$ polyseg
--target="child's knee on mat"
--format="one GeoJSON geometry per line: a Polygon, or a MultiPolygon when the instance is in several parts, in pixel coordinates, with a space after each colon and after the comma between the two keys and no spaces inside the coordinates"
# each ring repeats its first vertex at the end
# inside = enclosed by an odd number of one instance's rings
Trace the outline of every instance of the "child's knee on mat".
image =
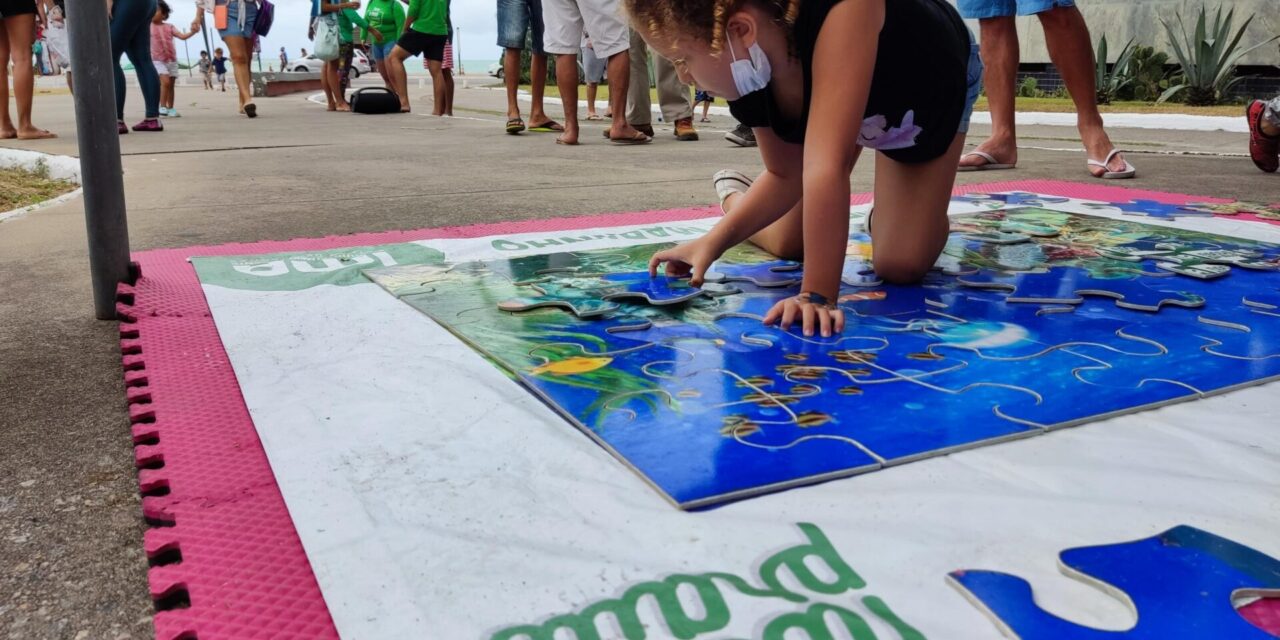
{"type": "Polygon", "coordinates": [[[936,257],[898,253],[887,253],[877,252],[873,257],[872,264],[876,275],[884,281],[893,284],[911,284],[921,281],[933,267],[936,257]]]}

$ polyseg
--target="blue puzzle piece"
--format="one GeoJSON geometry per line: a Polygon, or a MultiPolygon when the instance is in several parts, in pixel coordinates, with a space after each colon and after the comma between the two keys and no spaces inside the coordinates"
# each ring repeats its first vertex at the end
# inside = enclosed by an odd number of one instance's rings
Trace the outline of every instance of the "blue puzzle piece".
{"type": "Polygon", "coordinates": [[[744,281],[763,287],[785,287],[800,283],[803,276],[800,263],[781,260],[748,265],[715,263],[703,278],[708,282],[719,283],[744,281]]]}
{"type": "Polygon", "coordinates": [[[1155,200],[1138,199],[1127,202],[1114,202],[1103,205],[1088,204],[1088,207],[1101,210],[1110,209],[1117,209],[1123,213],[1167,220],[1182,217],[1213,217],[1212,213],[1183,206],[1164,203],[1155,200]]]}
{"type": "Polygon", "coordinates": [[[1030,584],[1020,577],[992,571],[962,570],[949,573],[949,582],[990,617],[1006,635],[1027,640],[1196,640],[1215,638],[1238,640],[1269,640],[1274,637],[1251,624],[1237,612],[1231,599],[1240,590],[1280,589],[1280,560],[1235,542],[1183,524],[1150,538],[1125,543],[1070,549],[1059,554],[1064,573],[1090,584],[1100,583],[1125,594],[1136,610],[1137,623],[1125,631],[1104,631],[1076,624],[1041,609],[1035,602],[1030,584]]]}
{"type": "Polygon", "coordinates": [[[1194,279],[1175,276],[1165,277],[1133,274],[1115,278],[1095,278],[1082,269],[1055,267],[1043,271],[1009,273],[983,270],[973,274],[958,276],[960,284],[973,287],[1008,291],[1008,302],[1051,304],[1079,304],[1086,295],[1114,298],[1116,305],[1124,308],[1147,311],[1156,311],[1167,305],[1195,308],[1204,305],[1204,297],[1187,291],[1187,287],[1194,287],[1194,279]]]}
{"type": "Polygon", "coordinates": [[[1050,204],[1068,202],[1069,198],[1024,192],[1004,192],[1002,193],[970,193],[952,197],[952,201],[976,204],[996,203],[1007,206],[1026,206],[1043,207],[1050,204]]]}
{"type": "Polygon", "coordinates": [[[663,275],[651,276],[646,272],[626,272],[602,275],[601,280],[613,284],[601,290],[603,299],[611,301],[642,301],[651,305],[665,305],[682,303],[704,295],[700,289],[691,286],[687,280],[672,278],[663,275]]]}

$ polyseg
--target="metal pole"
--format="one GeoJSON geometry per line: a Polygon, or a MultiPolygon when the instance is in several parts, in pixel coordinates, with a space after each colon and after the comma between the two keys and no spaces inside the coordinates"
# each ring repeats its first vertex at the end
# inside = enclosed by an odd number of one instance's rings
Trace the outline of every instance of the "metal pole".
{"type": "Polygon", "coordinates": [[[465,75],[465,67],[463,61],[461,42],[461,28],[457,28],[455,31],[456,38],[455,39],[455,54],[456,60],[459,70],[459,75],[465,75]]]}
{"type": "Polygon", "coordinates": [[[76,89],[74,99],[90,266],[96,317],[103,320],[116,319],[116,286],[131,279],[129,245],[113,79],[115,60],[111,53],[108,12],[104,1],[78,0],[66,3],[71,66],[76,71],[76,89]]]}

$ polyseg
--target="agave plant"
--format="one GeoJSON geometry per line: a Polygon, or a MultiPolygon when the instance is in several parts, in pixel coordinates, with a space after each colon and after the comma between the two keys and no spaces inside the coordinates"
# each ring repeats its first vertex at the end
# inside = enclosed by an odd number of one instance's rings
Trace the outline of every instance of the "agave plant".
{"type": "Polygon", "coordinates": [[[1133,81],[1130,66],[1130,62],[1133,52],[1133,39],[1129,41],[1121,51],[1116,60],[1109,70],[1107,62],[1108,48],[1106,36],[1104,34],[1099,43],[1096,54],[1096,104],[1109,104],[1116,98],[1118,93],[1133,81]]]}
{"type": "Polygon", "coordinates": [[[1201,6],[1193,34],[1188,32],[1179,13],[1177,31],[1171,23],[1161,19],[1184,77],[1183,83],[1170,87],[1160,97],[1158,102],[1163,102],[1185,89],[1187,93],[1187,103],[1193,105],[1212,105],[1222,99],[1241,78],[1235,76],[1235,69],[1240,58],[1252,51],[1279,38],[1275,36],[1245,49],[1240,49],[1239,43],[1254,16],[1250,15],[1233,35],[1234,9],[1228,11],[1225,19],[1219,6],[1212,21],[1208,21],[1207,8],[1201,6]]]}
{"type": "Polygon", "coordinates": [[[1156,51],[1152,46],[1136,46],[1132,54],[1129,72],[1132,82],[1120,95],[1121,99],[1129,98],[1144,101],[1155,101],[1163,91],[1176,82],[1172,80],[1165,66],[1169,59],[1166,53],[1156,51]]]}

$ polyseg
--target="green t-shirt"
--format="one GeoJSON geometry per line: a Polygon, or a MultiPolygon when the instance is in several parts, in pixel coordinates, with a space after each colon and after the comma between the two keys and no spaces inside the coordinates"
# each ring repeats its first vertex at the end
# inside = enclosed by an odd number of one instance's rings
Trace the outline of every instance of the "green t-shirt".
{"type": "Polygon", "coordinates": [[[406,20],[411,17],[413,21],[411,28],[416,31],[426,34],[448,36],[448,12],[446,0],[411,0],[408,8],[406,20]]]}
{"type": "MultiPolygon", "coordinates": [[[[369,26],[379,31],[383,36],[381,40],[375,40],[376,45],[396,41],[402,32],[405,18],[405,13],[400,0],[370,0],[365,13],[364,17],[369,26]]],[[[367,28],[362,39],[366,41],[370,40],[367,28]]]]}
{"type": "Polygon", "coordinates": [[[354,40],[354,29],[353,24],[364,28],[368,26],[365,21],[354,9],[346,8],[338,13],[338,22],[340,39],[342,43],[352,43],[354,40]]]}

